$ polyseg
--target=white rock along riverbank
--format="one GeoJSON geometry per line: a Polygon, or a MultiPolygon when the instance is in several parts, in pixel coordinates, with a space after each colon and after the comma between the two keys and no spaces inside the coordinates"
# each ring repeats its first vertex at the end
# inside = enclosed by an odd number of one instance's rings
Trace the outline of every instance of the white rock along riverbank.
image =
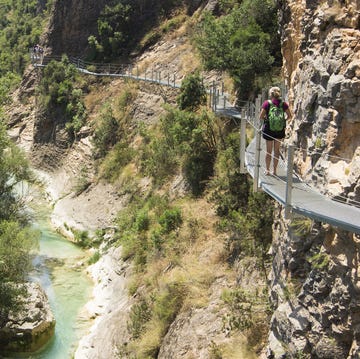
{"type": "MultiPolygon", "coordinates": [[[[121,260],[121,247],[106,249],[104,244],[100,249],[101,255],[99,261],[87,268],[87,272],[94,282],[94,286],[91,301],[87,303],[81,316],[89,319],[89,331],[80,341],[74,357],[76,359],[96,359],[116,357],[117,338],[126,336],[127,313],[130,305],[126,287],[127,279],[130,268],[121,260]]],[[[103,183],[94,184],[77,197],[71,191],[70,178],[63,169],[55,173],[38,172],[39,177],[43,183],[47,199],[53,206],[51,221],[53,227],[64,235],[72,239],[72,233],[69,228],[88,231],[91,235],[97,228],[111,228],[117,213],[125,204],[110,185],[103,183]]]]}

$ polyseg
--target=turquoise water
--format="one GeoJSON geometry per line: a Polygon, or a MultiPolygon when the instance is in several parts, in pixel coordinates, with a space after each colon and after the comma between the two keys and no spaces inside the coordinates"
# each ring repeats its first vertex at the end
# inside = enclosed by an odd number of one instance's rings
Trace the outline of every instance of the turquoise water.
{"type": "Polygon", "coordinates": [[[44,349],[35,354],[18,354],[10,358],[47,359],[71,359],[76,349],[79,340],[85,333],[89,325],[85,313],[84,305],[90,300],[92,287],[92,283],[84,272],[84,267],[79,264],[86,262],[85,252],[50,229],[47,223],[42,223],[34,226],[41,231],[41,237],[39,243],[39,254],[33,259],[34,269],[30,276],[31,280],[39,283],[45,291],[48,297],[56,321],[55,334],[52,340],[48,343],[44,349]]]}
{"type": "Polygon", "coordinates": [[[86,329],[89,325],[84,316],[80,315],[84,310],[84,305],[90,300],[91,294],[92,284],[90,280],[84,272],[84,267],[78,264],[86,261],[83,251],[70,242],[50,230],[46,228],[42,227],[39,253],[40,263],[34,263],[37,267],[37,272],[34,279],[39,282],[47,293],[56,321],[55,334],[54,338],[44,351],[30,357],[36,359],[70,359],[76,349],[77,344],[86,329]],[[50,266],[45,264],[50,262],[50,266]]]}

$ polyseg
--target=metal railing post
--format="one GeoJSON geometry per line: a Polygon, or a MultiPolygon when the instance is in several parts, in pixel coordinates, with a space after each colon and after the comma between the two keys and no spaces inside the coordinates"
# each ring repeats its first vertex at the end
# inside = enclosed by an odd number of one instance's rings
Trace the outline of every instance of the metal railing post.
{"type": "Polygon", "coordinates": [[[253,186],[253,190],[254,192],[258,192],[259,188],[259,181],[260,161],[260,156],[261,146],[260,148],[261,140],[261,131],[260,129],[256,129],[255,138],[256,143],[255,152],[254,174],[253,186]]]}
{"type": "Polygon", "coordinates": [[[292,193],[293,181],[294,155],[294,151],[295,149],[293,145],[289,145],[288,149],[287,168],[286,192],[285,197],[285,219],[289,219],[291,216],[292,193]]]}
{"type": "Polygon", "coordinates": [[[259,180],[260,162],[261,140],[261,128],[258,128],[258,118],[260,110],[261,102],[261,98],[257,96],[255,103],[254,121],[255,127],[255,157],[254,170],[254,174],[253,191],[256,192],[259,190],[259,180]]]}
{"type": "Polygon", "coordinates": [[[241,113],[241,117],[240,136],[240,173],[247,173],[247,169],[245,165],[245,161],[246,141],[246,122],[245,109],[242,109],[241,113]]]}
{"type": "Polygon", "coordinates": [[[215,113],[216,110],[215,107],[215,101],[216,103],[215,97],[216,99],[216,94],[215,81],[213,81],[212,88],[212,109],[215,113]]]}

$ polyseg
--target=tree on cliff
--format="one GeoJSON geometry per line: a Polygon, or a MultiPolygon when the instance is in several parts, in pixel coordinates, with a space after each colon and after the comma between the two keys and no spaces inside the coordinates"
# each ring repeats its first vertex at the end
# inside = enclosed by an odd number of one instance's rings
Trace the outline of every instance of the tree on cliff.
{"type": "Polygon", "coordinates": [[[280,41],[277,32],[277,10],[273,0],[246,0],[239,3],[234,0],[229,8],[223,5],[224,16],[217,18],[209,13],[205,15],[198,27],[198,31],[195,37],[198,49],[207,70],[214,70],[228,71],[237,86],[240,99],[246,99],[253,90],[257,78],[271,73],[273,65],[278,63],[281,57],[280,50],[280,41]]]}
{"type": "Polygon", "coordinates": [[[23,203],[18,193],[19,183],[31,180],[31,175],[29,167],[20,150],[8,139],[5,128],[1,120],[0,125],[0,274],[0,327],[3,325],[7,318],[9,311],[16,309],[15,301],[15,297],[21,293],[20,287],[15,284],[24,282],[27,273],[30,265],[30,250],[35,244],[35,234],[27,225],[27,217],[25,212],[23,203]]]}

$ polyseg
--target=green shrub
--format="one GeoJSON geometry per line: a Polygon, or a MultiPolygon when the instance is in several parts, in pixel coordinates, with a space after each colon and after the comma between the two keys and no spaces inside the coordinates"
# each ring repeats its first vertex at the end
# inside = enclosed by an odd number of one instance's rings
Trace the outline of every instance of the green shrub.
{"type": "Polygon", "coordinates": [[[164,22],[160,27],[161,32],[166,33],[173,31],[183,25],[186,20],[186,15],[181,14],[164,22]]]}
{"type": "Polygon", "coordinates": [[[136,88],[128,86],[125,89],[117,99],[117,104],[118,108],[122,111],[124,111],[126,110],[128,106],[132,104],[137,95],[137,91],[136,88]]]}
{"type": "Polygon", "coordinates": [[[180,155],[190,152],[190,143],[193,137],[193,132],[199,128],[201,124],[201,121],[199,116],[191,112],[186,111],[182,111],[168,107],[167,108],[167,113],[161,120],[161,130],[162,130],[166,140],[166,143],[176,151],[180,155]]]}
{"type": "Polygon", "coordinates": [[[93,255],[88,259],[88,264],[90,265],[94,264],[99,260],[101,256],[99,251],[95,251],[93,255]]]}
{"type": "Polygon", "coordinates": [[[238,259],[240,254],[258,257],[261,266],[265,271],[265,263],[267,259],[267,254],[272,241],[273,205],[273,200],[266,193],[256,193],[250,192],[248,205],[243,209],[231,211],[219,224],[219,229],[228,233],[226,244],[229,256],[228,259],[231,263],[238,259]]]}
{"type": "Polygon", "coordinates": [[[4,75],[7,77],[9,72],[13,74],[22,75],[30,60],[29,55],[29,48],[40,42],[39,41],[44,29],[47,22],[51,5],[51,1],[43,1],[39,3],[37,0],[31,0],[25,1],[19,0],[7,1],[1,1],[0,10],[0,16],[1,20],[0,29],[0,44],[1,48],[0,77],[4,75]]]}
{"type": "Polygon", "coordinates": [[[330,262],[330,257],[327,253],[323,252],[318,252],[320,253],[315,254],[309,258],[309,262],[311,263],[313,268],[320,270],[325,270],[328,266],[330,262]]]}
{"type": "Polygon", "coordinates": [[[163,233],[169,233],[174,230],[181,226],[182,222],[182,217],[181,212],[179,208],[173,208],[175,209],[170,209],[165,211],[160,217],[159,220],[159,224],[161,225],[163,233]]]}
{"type": "Polygon", "coordinates": [[[225,148],[218,151],[218,153],[215,164],[215,171],[214,178],[210,184],[211,201],[215,204],[217,214],[222,217],[228,216],[230,212],[245,209],[247,205],[250,189],[250,185],[247,174],[240,173],[239,158],[239,137],[237,132],[232,132],[225,138],[225,148]]]}
{"type": "Polygon", "coordinates": [[[187,7],[190,11],[194,7],[191,1],[181,1],[169,0],[163,1],[143,0],[137,0],[133,1],[109,1],[104,7],[97,21],[97,34],[89,36],[88,41],[90,50],[88,56],[92,59],[104,60],[107,61],[121,57],[126,58],[135,48],[138,52],[155,42],[161,35],[176,28],[182,24],[184,20],[184,15],[173,17],[175,9],[187,7]],[[152,30],[157,27],[156,31],[152,30]]]}
{"type": "Polygon", "coordinates": [[[101,169],[100,173],[102,177],[112,182],[116,181],[120,175],[121,171],[132,159],[134,155],[134,150],[128,146],[126,142],[121,141],[116,143],[112,149],[107,155],[103,161],[101,165],[101,169]]]}
{"type": "Polygon", "coordinates": [[[254,299],[247,293],[241,289],[235,290],[227,290],[223,291],[221,298],[230,308],[231,312],[225,319],[226,324],[232,330],[236,329],[241,330],[249,329],[254,323],[253,320],[253,303],[254,299]]]}
{"type": "Polygon", "coordinates": [[[75,243],[84,248],[89,248],[91,245],[91,239],[89,238],[88,231],[85,231],[72,229],[72,231],[74,235],[74,239],[75,243]]]}
{"type": "Polygon", "coordinates": [[[122,246],[122,254],[124,259],[132,258],[137,270],[142,271],[146,264],[159,254],[163,255],[167,251],[176,251],[178,244],[171,233],[181,226],[183,221],[180,209],[176,208],[168,208],[168,199],[157,196],[153,196],[145,200],[137,199],[121,212],[117,221],[118,225],[118,244],[122,246]]]}
{"type": "Polygon", "coordinates": [[[128,4],[118,3],[115,5],[106,5],[97,22],[98,38],[93,35],[89,37],[88,41],[91,51],[92,58],[102,58],[108,60],[120,55],[123,50],[128,44],[130,39],[132,26],[131,25],[133,7],[128,4]]]}
{"type": "Polygon", "coordinates": [[[31,264],[30,249],[35,249],[39,233],[28,228],[23,228],[18,222],[1,219],[0,224],[0,270],[1,274],[0,281],[0,328],[6,322],[9,311],[18,309],[18,302],[16,299],[21,292],[20,287],[14,284],[23,283],[31,268],[31,264]]]}
{"type": "Polygon", "coordinates": [[[292,220],[289,226],[290,230],[297,236],[305,238],[311,233],[313,225],[313,221],[309,218],[305,217],[297,217],[292,220]]]}
{"type": "Polygon", "coordinates": [[[185,160],[184,169],[185,176],[191,188],[191,191],[194,196],[198,196],[202,194],[206,186],[208,180],[213,174],[214,154],[206,151],[206,147],[201,151],[197,151],[198,153],[191,155],[185,160]]]}
{"type": "Polygon", "coordinates": [[[20,76],[11,72],[7,72],[7,73],[1,76],[0,79],[0,105],[8,104],[10,102],[11,98],[11,93],[15,88],[15,87],[19,85],[21,80],[20,76]]]}
{"type": "Polygon", "coordinates": [[[277,31],[277,7],[272,0],[247,0],[239,2],[237,6],[223,2],[223,9],[228,13],[224,16],[218,18],[208,13],[199,25],[195,40],[206,69],[213,70],[228,71],[235,82],[240,98],[247,100],[248,96],[254,88],[256,77],[273,72],[272,66],[275,60],[277,65],[281,64],[280,41],[277,31]]]}
{"type": "Polygon", "coordinates": [[[139,211],[136,217],[135,223],[135,227],[138,232],[139,230],[139,232],[148,230],[149,228],[150,221],[148,213],[146,209],[144,209],[139,211]]]}
{"type": "Polygon", "coordinates": [[[182,161],[185,176],[189,183],[193,194],[197,195],[201,194],[205,187],[208,179],[213,175],[213,167],[217,151],[217,146],[215,122],[214,117],[206,111],[196,114],[191,112],[168,108],[168,113],[162,120],[162,128],[167,146],[173,149],[173,153],[182,161]]]}
{"type": "Polygon", "coordinates": [[[70,64],[67,57],[63,55],[62,62],[52,61],[44,68],[38,91],[40,96],[39,102],[41,110],[45,112],[45,116],[51,118],[60,123],[65,122],[65,127],[71,136],[76,138],[77,134],[83,125],[86,117],[85,106],[82,97],[82,90],[75,87],[78,75],[74,65],[70,64]]]}
{"type": "Polygon", "coordinates": [[[162,230],[158,229],[157,229],[150,233],[150,240],[152,243],[155,250],[159,251],[162,249],[165,239],[162,230]]]}
{"type": "Polygon", "coordinates": [[[148,304],[146,300],[142,299],[139,303],[134,304],[131,308],[130,313],[130,319],[127,324],[127,327],[133,339],[139,338],[144,328],[146,323],[150,320],[151,316],[151,309],[148,304]]]}
{"type": "Polygon", "coordinates": [[[175,174],[179,164],[179,160],[176,156],[176,153],[173,147],[169,146],[169,144],[163,139],[152,138],[150,144],[144,144],[141,150],[140,164],[143,172],[147,175],[153,177],[155,184],[162,184],[166,179],[175,174]]]}
{"type": "Polygon", "coordinates": [[[178,105],[181,110],[196,111],[201,105],[205,105],[207,100],[205,87],[203,81],[198,72],[188,75],[185,77],[181,84],[180,94],[177,99],[178,105]]]}
{"type": "Polygon", "coordinates": [[[165,334],[168,328],[173,321],[180,310],[182,306],[186,292],[184,285],[181,283],[174,282],[169,284],[155,297],[154,308],[153,307],[154,314],[162,323],[164,329],[162,334],[165,334]]]}

